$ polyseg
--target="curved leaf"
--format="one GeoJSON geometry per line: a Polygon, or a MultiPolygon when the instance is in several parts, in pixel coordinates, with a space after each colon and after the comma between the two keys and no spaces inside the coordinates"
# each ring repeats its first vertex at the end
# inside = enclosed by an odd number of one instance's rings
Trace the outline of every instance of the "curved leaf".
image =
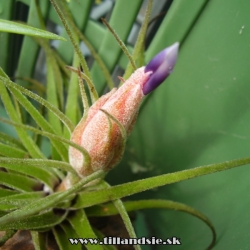
{"type": "Polygon", "coordinates": [[[236,160],[229,161],[221,163],[208,165],[187,170],[180,171],[168,174],[164,174],[159,176],[153,177],[148,178],[119,185],[104,189],[98,190],[93,191],[89,193],[83,193],[79,194],[78,198],[73,207],[77,209],[103,203],[112,200],[119,199],[123,197],[138,193],[150,189],[158,187],[165,185],[174,183],[204,175],[213,173],[240,166],[245,165],[250,163],[250,157],[236,160]]]}
{"type": "Polygon", "coordinates": [[[72,122],[59,110],[54,106],[47,101],[41,97],[28,90],[21,86],[10,81],[3,77],[0,77],[1,81],[8,87],[10,86],[18,90],[25,95],[26,95],[38,102],[47,108],[53,113],[63,122],[70,132],[71,132],[74,130],[74,126],[72,122]]]}
{"type": "MultiPolygon", "coordinates": [[[[129,216],[125,207],[124,206],[123,202],[119,199],[117,199],[113,201],[113,204],[117,210],[121,217],[123,221],[128,233],[130,238],[137,238],[135,231],[129,216]]],[[[102,186],[107,188],[111,186],[107,183],[105,182],[102,182],[102,186]]],[[[140,250],[141,249],[139,245],[135,245],[134,247],[136,250],[140,250]]]]}
{"type": "MultiPolygon", "coordinates": [[[[9,86],[9,89],[11,92],[22,106],[23,106],[32,117],[35,121],[42,129],[42,130],[46,131],[50,133],[57,133],[54,131],[56,131],[51,125],[40,113],[22,93],[18,90],[14,88],[9,86]]],[[[56,140],[51,140],[52,143],[56,149],[60,154],[63,160],[64,159],[66,162],[67,158],[67,152],[66,148],[60,141],[56,140]]]]}
{"type": "MultiPolygon", "coordinates": [[[[10,81],[4,77],[0,77],[0,94],[6,110],[10,119],[16,122],[20,122],[21,124],[21,119],[12,102],[5,86],[4,83],[10,81]]],[[[45,157],[41,151],[37,146],[35,143],[27,133],[26,131],[20,128],[16,128],[17,133],[20,139],[27,150],[32,157],[37,158],[45,158],[45,157]]]]}
{"type": "MultiPolygon", "coordinates": [[[[216,233],[213,225],[209,219],[204,215],[197,210],[191,207],[181,203],[168,200],[161,200],[153,199],[155,200],[147,199],[149,200],[128,201],[124,201],[123,203],[125,208],[127,212],[136,211],[143,209],[159,208],[180,211],[187,213],[196,217],[203,221],[210,228],[212,232],[213,238],[211,243],[208,248],[210,250],[215,243],[216,239],[216,233]]],[[[116,207],[112,203],[108,203],[108,204],[99,205],[94,207],[86,208],[86,214],[89,216],[105,216],[116,215],[118,212],[116,207]]]]}
{"type": "Polygon", "coordinates": [[[62,201],[66,198],[82,189],[84,185],[96,179],[103,177],[105,174],[105,172],[101,170],[92,174],[80,181],[71,188],[65,191],[52,194],[43,198],[33,202],[32,204],[27,205],[4,216],[0,218],[0,225],[3,226],[7,225],[8,223],[13,222],[17,220],[23,219],[40,212],[41,211],[48,209],[52,207],[56,207],[57,204],[62,201]]]}
{"type": "Polygon", "coordinates": [[[40,167],[51,168],[51,167],[60,169],[68,172],[72,172],[75,173],[70,164],[65,162],[53,160],[41,159],[20,159],[14,158],[0,157],[0,164],[5,164],[5,166],[10,165],[22,164],[28,166],[35,166],[40,167]]]}
{"type": "MultiPolygon", "coordinates": [[[[13,122],[11,121],[0,117],[0,122],[3,122],[14,126],[18,128],[23,128],[27,130],[31,131],[37,134],[40,134],[44,136],[49,138],[51,141],[51,139],[55,139],[73,147],[79,150],[84,156],[86,161],[90,161],[90,157],[87,151],[82,147],[77,144],[70,141],[54,134],[49,133],[41,130],[39,130],[27,125],[24,125],[20,123],[13,122]]],[[[71,167],[70,171],[76,174],[76,171],[71,167]]]]}

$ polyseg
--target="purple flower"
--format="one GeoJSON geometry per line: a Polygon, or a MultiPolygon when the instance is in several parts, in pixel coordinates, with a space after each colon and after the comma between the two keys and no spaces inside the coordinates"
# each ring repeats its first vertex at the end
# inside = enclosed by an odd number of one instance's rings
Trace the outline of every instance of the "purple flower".
{"type": "Polygon", "coordinates": [[[173,70],[175,64],[177,59],[179,43],[177,42],[163,50],[154,57],[147,65],[144,70],[145,73],[149,72],[153,72],[148,80],[143,86],[142,90],[144,95],[146,95],[149,93],[161,84],[168,76],[173,70]]]}

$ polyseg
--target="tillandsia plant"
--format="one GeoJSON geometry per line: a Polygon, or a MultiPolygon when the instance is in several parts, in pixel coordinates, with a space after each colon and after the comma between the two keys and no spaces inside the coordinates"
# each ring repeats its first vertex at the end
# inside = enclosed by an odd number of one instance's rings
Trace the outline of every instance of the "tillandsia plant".
{"type": "MultiPolygon", "coordinates": [[[[70,4],[78,6],[78,2],[72,1],[51,0],[51,5],[46,1],[30,1],[31,18],[36,18],[38,28],[7,20],[0,20],[0,31],[27,35],[34,38],[25,37],[14,81],[7,74],[2,65],[0,72],[0,93],[2,101],[3,113],[0,122],[8,125],[0,135],[0,211],[1,249],[13,249],[21,244],[30,244],[33,249],[94,249],[120,249],[122,244],[137,249],[148,245],[165,244],[180,244],[187,249],[184,241],[172,235],[163,241],[148,234],[143,235],[132,212],[151,208],[178,210],[197,217],[211,229],[213,239],[207,249],[212,249],[216,241],[215,229],[209,219],[197,210],[187,205],[162,198],[129,200],[128,196],[159,187],[250,163],[250,158],[244,158],[145,178],[113,186],[108,183],[106,177],[107,173],[117,170],[122,171],[120,163],[124,155],[128,137],[136,126],[136,120],[140,121],[139,109],[148,101],[149,105],[154,91],[168,76],[173,70],[182,41],[168,44],[152,57],[144,64],[144,55],[148,55],[148,51],[144,52],[145,42],[153,1],[149,0],[142,25],[132,53],[112,27],[116,25],[111,16],[110,25],[105,19],[101,28],[90,22],[91,28],[105,32],[108,41],[104,48],[108,51],[110,40],[121,46],[112,48],[118,55],[121,48],[128,59],[123,77],[119,77],[121,84],[116,88],[111,76],[112,66],[105,64],[101,46],[98,52],[78,26],[76,16],[69,8],[70,4]],[[43,49],[46,59],[46,88],[38,81],[30,77],[27,71],[21,69],[29,64],[26,58],[29,54],[25,53],[25,45],[28,52],[34,47],[43,49]],[[45,31],[44,10],[53,7],[53,20],[63,25],[67,39],[67,50],[60,54],[60,48],[52,49],[47,39],[66,39],[45,31]],[[95,60],[91,70],[82,54],[79,44],[82,39],[95,60]],[[112,227],[122,229],[120,235],[111,231],[112,227]],[[78,100],[79,95],[82,99],[83,109],[81,109],[78,100]],[[66,54],[73,48],[70,60],[66,54]],[[65,62],[73,60],[71,67],[65,62]],[[137,243],[136,234],[141,235],[137,243]],[[104,222],[105,228],[101,228],[104,222]]],[[[120,15],[127,5],[127,1],[117,0],[113,12],[120,15]]],[[[141,1],[131,1],[130,11],[136,13],[141,1]]],[[[87,16],[93,2],[84,0],[84,11],[87,16]]],[[[158,90],[167,84],[163,83],[158,90]]],[[[112,57],[111,53],[107,56],[112,57]]]]}

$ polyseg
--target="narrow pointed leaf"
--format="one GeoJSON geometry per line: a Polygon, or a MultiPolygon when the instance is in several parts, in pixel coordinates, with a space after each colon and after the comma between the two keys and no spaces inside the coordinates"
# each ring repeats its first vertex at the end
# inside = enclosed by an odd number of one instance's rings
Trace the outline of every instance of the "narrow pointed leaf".
{"type": "MultiPolygon", "coordinates": [[[[77,74],[74,74],[71,72],[70,80],[68,89],[67,93],[67,97],[65,111],[65,115],[74,123],[72,124],[77,124],[77,122],[79,119],[79,111],[77,107],[78,107],[79,103],[79,89],[78,78],[77,74]]],[[[77,67],[79,66],[79,60],[75,52],[74,54],[73,65],[77,67]]],[[[67,138],[71,137],[70,136],[70,134],[68,132],[67,138]]],[[[86,111],[85,109],[84,112],[86,111]]]]}
{"type": "Polygon", "coordinates": [[[148,190],[154,188],[174,183],[204,175],[214,173],[225,170],[248,164],[250,164],[250,158],[242,158],[240,159],[234,160],[221,163],[208,165],[187,170],[179,171],[177,172],[144,179],[123,184],[100,190],[93,191],[90,193],[81,193],[73,207],[77,209],[91,206],[113,200],[148,190]]]}
{"type": "Polygon", "coordinates": [[[24,149],[24,148],[21,142],[15,138],[11,137],[11,136],[4,133],[0,132],[0,140],[4,142],[9,145],[14,146],[16,148],[24,149]]]}
{"type": "Polygon", "coordinates": [[[45,169],[45,168],[41,166],[40,167],[29,165],[24,164],[26,163],[17,163],[11,164],[8,162],[7,164],[1,163],[1,166],[7,169],[16,171],[17,172],[22,173],[26,175],[30,176],[42,182],[48,186],[51,190],[52,191],[54,187],[58,182],[58,179],[48,170],[50,169],[45,169]]]}
{"type": "MultiPolygon", "coordinates": [[[[10,90],[15,97],[19,102],[27,111],[32,117],[35,121],[43,130],[48,132],[51,133],[56,133],[54,132],[58,130],[53,129],[49,122],[48,123],[45,119],[38,111],[27,99],[21,92],[16,89],[12,87],[9,87],[10,90]]],[[[61,155],[62,159],[66,161],[67,159],[67,151],[65,146],[60,142],[56,140],[51,140],[52,143],[60,155],[61,155]]]]}
{"type": "Polygon", "coordinates": [[[84,71],[90,79],[91,77],[90,72],[88,66],[84,57],[79,47],[79,45],[76,39],[75,38],[75,33],[72,29],[65,17],[67,15],[67,11],[65,11],[64,6],[64,5],[61,1],[55,0],[50,0],[57,13],[61,20],[73,46],[76,53],[78,54],[81,65],[82,66],[84,71]]]}
{"type": "Polygon", "coordinates": [[[119,36],[115,31],[103,17],[102,20],[102,21],[112,34],[118,43],[120,47],[123,51],[124,53],[128,58],[132,67],[132,70],[136,71],[135,70],[137,69],[134,59],[128,50],[126,46],[122,40],[119,36]]]}
{"type": "Polygon", "coordinates": [[[0,189],[0,198],[7,197],[18,194],[20,194],[20,192],[12,190],[6,189],[5,190],[2,186],[0,189]]]}
{"type": "MultiPolygon", "coordinates": [[[[70,223],[69,224],[66,220],[65,223],[61,224],[61,228],[62,228],[66,235],[72,235],[71,239],[72,238],[77,238],[77,236],[79,237],[77,233],[70,223]]],[[[70,238],[67,238],[68,242],[68,243],[72,249],[73,250],[76,246],[76,250],[77,249],[81,250],[82,248],[82,244],[78,244],[76,245],[71,243],[69,239],[70,238]]],[[[89,250],[88,246],[87,245],[83,248],[85,248],[89,250]]],[[[83,237],[85,238],[84,235],[83,237]]]]}
{"type": "MultiPolygon", "coordinates": [[[[90,238],[94,239],[97,238],[89,222],[88,218],[85,213],[83,209],[78,209],[80,210],[75,211],[75,213],[68,219],[72,227],[75,231],[77,234],[78,238],[90,238]]],[[[85,247],[89,250],[101,250],[103,249],[101,245],[93,245],[89,244],[85,247]]]]}
{"type": "MultiPolygon", "coordinates": [[[[120,199],[117,199],[113,201],[113,204],[117,210],[121,217],[127,230],[130,237],[131,238],[137,238],[135,231],[129,216],[123,203],[120,199]]],[[[103,187],[110,187],[108,183],[104,182],[102,183],[103,187]]],[[[134,247],[136,250],[140,250],[141,249],[139,245],[135,245],[134,247]]]]}
{"type": "Polygon", "coordinates": [[[0,225],[0,230],[7,230],[11,229],[22,230],[36,230],[40,229],[41,230],[48,229],[56,225],[61,223],[66,217],[67,216],[67,212],[62,213],[58,214],[52,211],[50,211],[45,213],[29,217],[24,219],[18,220],[15,221],[4,226],[0,225]]]}
{"type": "MultiPolygon", "coordinates": [[[[87,85],[90,92],[92,104],[99,99],[99,97],[94,84],[91,80],[85,73],[81,72],[80,71],[81,76],[86,82],[87,85]]],[[[74,73],[79,74],[78,69],[70,66],[66,66],[66,68],[73,72],[76,72],[74,73]]]]}
{"type": "Polygon", "coordinates": [[[53,160],[41,159],[19,159],[3,157],[0,157],[0,164],[5,164],[5,166],[9,165],[13,165],[22,164],[28,166],[34,166],[44,168],[51,168],[51,167],[60,169],[66,171],[75,173],[70,164],[65,162],[53,160]]]}
{"type": "MultiPolygon", "coordinates": [[[[84,156],[86,161],[90,161],[90,157],[87,151],[82,147],[77,144],[72,142],[69,140],[63,138],[54,134],[53,134],[43,131],[36,129],[30,126],[17,123],[10,121],[6,119],[4,119],[0,117],[0,122],[3,122],[14,126],[18,128],[25,128],[25,129],[33,132],[37,134],[40,134],[44,136],[49,138],[50,139],[57,139],[57,140],[67,144],[79,150],[84,156]]],[[[76,171],[72,168],[69,170],[74,173],[76,173],[76,171]]]]}
{"type": "MultiPolygon", "coordinates": [[[[1,80],[0,78],[0,92],[2,100],[4,104],[5,108],[8,113],[8,114],[11,119],[12,120],[16,122],[21,122],[20,118],[13,105],[10,98],[5,86],[4,83],[8,81],[6,78],[2,78],[1,80]]],[[[31,156],[35,158],[44,158],[44,156],[42,152],[40,150],[35,143],[27,133],[26,131],[20,128],[16,128],[16,130],[18,134],[20,139],[25,147],[28,151],[31,156]]]]}
{"type": "Polygon", "coordinates": [[[31,233],[32,238],[32,242],[34,246],[35,250],[46,250],[47,237],[46,233],[34,231],[29,232],[31,233]]]}
{"type": "Polygon", "coordinates": [[[9,223],[17,220],[18,219],[23,219],[36,214],[40,212],[41,211],[54,207],[60,202],[64,200],[68,197],[74,194],[84,187],[83,186],[89,182],[102,177],[105,175],[105,172],[100,170],[87,177],[80,181],[71,188],[65,191],[52,194],[43,198],[33,202],[33,203],[23,207],[8,214],[0,218],[0,225],[3,226],[9,224],[9,223]]]}
{"type": "MultiPolygon", "coordinates": [[[[144,53],[144,46],[147,29],[151,13],[153,2],[153,0],[149,0],[148,3],[146,11],[145,18],[143,22],[139,33],[138,36],[133,52],[132,57],[134,61],[138,61],[137,60],[140,55],[140,53],[144,53]]],[[[133,70],[133,66],[130,62],[126,69],[125,73],[124,74],[124,79],[127,79],[132,73],[134,69],[133,70]]],[[[144,65],[139,65],[139,67],[143,66],[144,65]]]]}
{"type": "Polygon", "coordinates": [[[45,194],[42,190],[41,192],[31,192],[23,193],[15,195],[11,195],[7,197],[4,197],[0,198],[0,210],[2,211],[6,211],[16,209],[20,207],[28,204],[31,202],[32,202],[37,199],[45,196],[45,194]]]}
{"type": "MultiPolygon", "coordinates": [[[[147,209],[158,208],[167,209],[184,212],[194,216],[198,218],[204,222],[210,229],[212,233],[213,237],[212,241],[209,247],[211,248],[214,244],[216,240],[216,236],[215,229],[213,225],[209,219],[204,215],[195,209],[191,207],[181,203],[168,200],[161,200],[153,199],[155,200],[147,199],[149,200],[127,201],[123,202],[125,208],[127,212],[136,211],[143,209],[147,209]]],[[[115,215],[118,213],[117,209],[112,202],[107,204],[105,204],[88,208],[86,210],[86,214],[89,216],[108,216],[115,215]]]]}
{"type": "Polygon", "coordinates": [[[53,233],[55,237],[57,243],[60,249],[61,250],[72,250],[76,249],[77,250],[81,250],[82,248],[80,244],[72,245],[69,240],[68,238],[76,238],[77,236],[76,232],[70,228],[67,228],[67,226],[69,227],[69,225],[63,227],[62,228],[62,224],[61,226],[57,226],[53,228],[53,233]]]}
{"type": "MultiPolygon", "coordinates": [[[[96,62],[99,66],[102,71],[105,78],[106,78],[107,84],[109,86],[110,90],[115,86],[110,73],[102,59],[99,55],[95,50],[95,49],[92,45],[87,39],[80,31],[77,27],[77,26],[72,23],[72,27],[76,30],[75,31],[80,38],[86,45],[87,46],[96,62]]],[[[95,91],[97,95],[97,92],[95,88],[94,88],[95,91]]]]}
{"type": "Polygon", "coordinates": [[[32,178],[18,174],[11,173],[7,173],[2,171],[0,171],[0,184],[1,184],[7,187],[20,191],[28,192],[32,192],[33,190],[38,188],[40,186],[41,188],[41,184],[37,181],[32,178]]]}
{"type": "Polygon", "coordinates": [[[36,28],[23,24],[11,21],[0,19],[0,31],[3,32],[7,32],[11,33],[20,34],[31,36],[35,36],[50,39],[66,41],[66,39],[50,32],[36,28]]]}
{"type": "Polygon", "coordinates": [[[74,126],[70,120],[59,110],[54,106],[47,101],[41,97],[28,90],[21,86],[10,81],[5,79],[6,78],[0,77],[0,79],[6,86],[10,86],[17,89],[25,95],[26,95],[38,102],[47,108],[59,118],[65,125],[69,130],[70,132],[73,131],[74,127],[74,126]]]}
{"type": "MultiPolygon", "coordinates": [[[[60,98],[62,90],[61,90],[59,96],[57,92],[58,89],[62,89],[62,78],[60,73],[59,68],[53,55],[50,48],[48,48],[46,43],[45,51],[46,55],[47,75],[47,85],[46,87],[47,101],[54,106],[59,109],[60,105],[58,99],[61,99],[61,103],[62,101],[62,97],[60,98]]],[[[54,130],[55,130],[60,134],[62,134],[62,129],[60,121],[55,115],[54,113],[49,111],[48,116],[49,123],[50,123],[54,130]]]]}
{"type": "Polygon", "coordinates": [[[15,147],[0,143],[0,155],[9,157],[24,158],[28,155],[28,153],[20,149],[16,148],[15,147]]]}

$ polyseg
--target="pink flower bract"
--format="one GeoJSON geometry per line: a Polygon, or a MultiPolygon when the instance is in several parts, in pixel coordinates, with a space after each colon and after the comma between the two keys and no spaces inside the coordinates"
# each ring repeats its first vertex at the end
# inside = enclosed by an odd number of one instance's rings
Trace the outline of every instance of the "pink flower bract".
{"type": "Polygon", "coordinates": [[[116,122],[112,120],[103,112],[99,109],[102,109],[117,119],[124,128],[128,136],[132,130],[136,120],[140,105],[144,97],[161,83],[171,72],[176,61],[178,49],[177,43],[159,53],[156,57],[152,59],[146,67],[142,67],[136,70],[130,77],[118,90],[114,89],[102,97],[91,106],[86,117],[83,118],[76,127],[71,136],[71,141],[83,147],[89,154],[91,159],[90,166],[86,163],[83,155],[76,149],[72,147],[69,148],[69,157],[70,163],[82,178],[98,170],[102,169],[107,171],[111,169],[120,162],[123,154],[123,137],[120,129],[116,122]]]}

